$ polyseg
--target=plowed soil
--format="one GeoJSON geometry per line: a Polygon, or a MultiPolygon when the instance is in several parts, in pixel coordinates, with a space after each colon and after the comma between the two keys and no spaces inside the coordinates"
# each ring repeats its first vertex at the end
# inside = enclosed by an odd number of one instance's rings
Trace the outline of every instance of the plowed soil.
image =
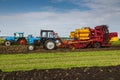
{"type": "Polygon", "coordinates": [[[0,54],[13,54],[26,53],[49,53],[53,52],[51,53],[55,52],[53,53],[60,52],[69,52],[73,51],[74,52],[87,51],[104,51],[108,50],[106,51],[111,50],[120,50],[120,45],[114,46],[103,48],[91,48],[77,49],[74,50],[66,48],[60,48],[53,50],[46,50],[41,47],[37,46],[39,47],[35,47],[37,48],[33,51],[30,51],[26,48],[29,46],[25,45],[15,45],[7,47],[5,46],[0,46],[0,54]]]}
{"type": "Polygon", "coordinates": [[[9,54],[20,53],[24,53],[28,52],[27,47],[26,45],[16,45],[12,46],[0,46],[0,53],[3,54],[9,54]]]}
{"type": "Polygon", "coordinates": [[[79,68],[63,69],[55,69],[39,70],[23,71],[6,72],[4,72],[0,71],[0,80],[120,80],[120,66],[110,66],[108,67],[83,67],[79,68]]]}

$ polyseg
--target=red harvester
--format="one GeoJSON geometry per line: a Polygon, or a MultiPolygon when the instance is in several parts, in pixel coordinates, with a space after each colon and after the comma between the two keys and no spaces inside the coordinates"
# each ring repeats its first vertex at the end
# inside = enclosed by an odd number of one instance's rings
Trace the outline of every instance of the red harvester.
{"type": "Polygon", "coordinates": [[[117,41],[118,39],[118,33],[116,32],[109,32],[108,27],[109,26],[103,25],[99,25],[101,26],[97,26],[93,29],[89,27],[85,27],[80,29],[76,29],[75,31],[70,33],[70,38],[72,38],[72,40],[68,41],[61,42],[63,43],[59,46],[62,47],[75,48],[77,49],[91,47],[98,48],[102,47],[111,46],[111,42],[113,41],[117,41]]]}

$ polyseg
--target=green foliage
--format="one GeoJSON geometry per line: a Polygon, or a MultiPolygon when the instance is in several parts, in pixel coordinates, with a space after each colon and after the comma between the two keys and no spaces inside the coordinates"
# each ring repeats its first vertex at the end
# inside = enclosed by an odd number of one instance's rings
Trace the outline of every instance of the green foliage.
{"type": "Polygon", "coordinates": [[[0,44],[4,44],[4,39],[2,38],[0,38],[0,44]]]}
{"type": "Polygon", "coordinates": [[[38,54],[40,53],[23,54],[16,54],[0,55],[0,69],[4,71],[10,71],[23,70],[40,69],[44,69],[61,68],[67,68],[76,67],[80,67],[89,66],[87,67],[94,66],[107,66],[116,65],[120,65],[120,50],[117,50],[113,51],[101,51],[85,52],[75,52],[59,53],[42,53],[38,54]]]}
{"type": "Polygon", "coordinates": [[[113,42],[112,41],[112,45],[120,45],[120,40],[117,41],[113,42]]]}

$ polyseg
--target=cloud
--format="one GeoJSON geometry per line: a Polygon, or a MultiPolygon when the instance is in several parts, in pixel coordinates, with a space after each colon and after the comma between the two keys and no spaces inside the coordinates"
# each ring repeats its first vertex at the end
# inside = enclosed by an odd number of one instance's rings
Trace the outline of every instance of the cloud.
{"type": "Polygon", "coordinates": [[[70,2],[78,6],[80,8],[75,8],[77,9],[73,8],[72,11],[78,10],[76,11],[81,11],[81,8],[83,8],[86,10],[83,10],[89,13],[92,13],[96,16],[100,15],[101,17],[101,15],[106,17],[112,15],[112,16],[117,15],[119,15],[120,13],[120,7],[119,3],[120,5],[120,0],[108,0],[110,1],[104,0],[51,0],[58,3],[66,1],[66,2],[70,2]],[[97,14],[99,15],[96,15],[97,14]]]}
{"type": "MultiPolygon", "coordinates": [[[[0,34],[5,34],[5,35],[14,33],[15,32],[24,32],[27,34],[25,35],[32,34],[39,36],[40,29],[52,29],[59,33],[60,36],[69,36],[70,31],[72,31],[78,28],[89,26],[93,28],[94,27],[98,25],[100,25],[105,24],[110,26],[110,31],[115,31],[120,33],[120,27],[119,29],[120,21],[120,6],[118,5],[120,1],[118,0],[111,0],[107,1],[103,0],[68,0],[70,1],[74,4],[79,5],[77,6],[81,5],[89,8],[91,9],[89,10],[82,11],[78,9],[71,9],[70,11],[64,12],[55,12],[56,8],[51,7],[47,6],[48,11],[34,12],[25,13],[17,14],[19,13],[7,15],[0,15],[0,30],[3,32],[0,34]],[[52,11],[50,10],[55,9],[52,11]]],[[[66,0],[51,0],[57,2],[68,1],[66,0]]]]}
{"type": "Polygon", "coordinates": [[[14,32],[25,32],[26,34],[30,34],[39,35],[40,29],[52,29],[59,33],[60,36],[69,36],[70,31],[72,31],[76,29],[76,28],[80,28],[86,26],[94,27],[98,25],[107,24],[111,26],[111,31],[120,31],[119,25],[120,17],[119,19],[120,14],[112,13],[113,14],[108,14],[104,13],[104,15],[100,13],[95,14],[95,12],[90,11],[83,12],[79,11],[75,10],[77,11],[73,11],[64,13],[48,12],[34,12],[21,14],[5,15],[0,16],[0,24],[1,24],[0,28],[4,30],[1,31],[5,34],[12,34],[14,32]]]}
{"type": "Polygon", "coordinates": [[[120,5],[120,0],[108,0],[110,1],[104,0],[81,0],[83,1],[77,0],[73,0],[75,1],[72,0],[72,2],[77,5],[79,6],[83,5],[81,6],[85,6],[91,8],[91,10],[99,10],[97,11],[101,10],[99,11],[104,10],[113,10],[117,8],[117,10],[120,6],[119,3],[120,5]]]}

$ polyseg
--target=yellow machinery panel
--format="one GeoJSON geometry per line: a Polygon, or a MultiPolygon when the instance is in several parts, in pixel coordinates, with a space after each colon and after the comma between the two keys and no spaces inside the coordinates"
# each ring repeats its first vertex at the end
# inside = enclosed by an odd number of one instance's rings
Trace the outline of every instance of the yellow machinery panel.
{"type": "Polygon", "coordinates": [[[75,38],[75,32],[71,32],[70,34],[70,38],[75,38]]]}
{"type": "Polygon", "coordinates": [[[79,32],[82,33],[89,33],[91,31],[88,29],[80,29],[79,32]]]}
{"type": "Polygon", "coordinates": [[[110,42],[118,41],[119,40],[118,37],[112,37],[110,40],[110,42]]]}
{"type": "Polygon", "coordinates": [[[88,37],[90,35],[86,33],[87,34],[81,34],[78,36],[83,37],[88,37]]]}
{"type": "Polygon", "coordinates": [[[75,35],[75,32],[71,32],[70,35],[75,35]]]}
{"type": "Polygon", "coordinates": [[[91,39],[88,37],[81,37],[78,39],[83,40],[91,39]]]}
{"type": "Polygon", "coordinates": [[[70,38],[75,38],[75,36],[70,35],[70,38]]]}
{"type": "Polygon", "coordinates": [[[76,30],[70,33],[70,38],[77,38],[81,40],[83,40],[90,39],[89,35],[90,33],[90,29],[86,28],[83,28],[79,29],[74,29],[76,30]]]}
{"type": "Polygon", "coordinates": [[[79,38],[79,34],[75,34],[75,38],[79,38]]]}

